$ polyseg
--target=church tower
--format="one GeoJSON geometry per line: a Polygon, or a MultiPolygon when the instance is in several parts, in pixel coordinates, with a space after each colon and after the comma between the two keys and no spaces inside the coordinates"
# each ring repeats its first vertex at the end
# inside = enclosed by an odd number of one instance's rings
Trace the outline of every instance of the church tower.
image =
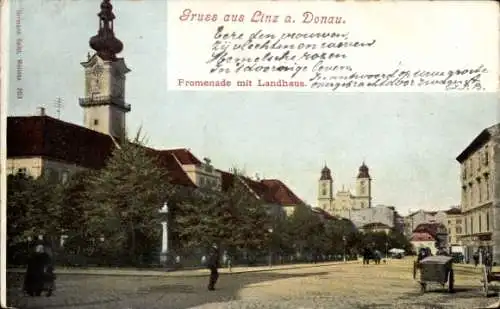
{"type": "Polygon", "coordinates": [[[369,208],[371,207],[372,196],[371,195],[371,178],[369,174],[369,168],[363,162],[359,169],[359,170],[356,182],[356,208],[360,209],[369,208]]]}
{"type": "Polygon", "coordinates": [[[89,54],[86,62],[81,63],[85,71],[85,97],[79,99],[79,104],[84,110],[84,126],[88,128],[102,133],[111,135],[120,140],[126,137],[125,114],[131,110],[130,105],[125,103],[125,76],[130,70],[126,66],[123,58],[118,58],[115,56],[123,50],[123,43],[114,36],[114,22],[115,16],[112,11],[112,6],[109,0],[103,0],[100,7],[101,11],[97,14],[99,18],[99,24],[98,33],[89,39],[89,45],[96,52],[92,56],[89,54]]]}
{"type": "Polygon", "coordinates": [[[330,169],[325,165],[321,172],[321,176],[318,185],[318,207],[328,212],[333,212],[333,180],[330,169]]]}

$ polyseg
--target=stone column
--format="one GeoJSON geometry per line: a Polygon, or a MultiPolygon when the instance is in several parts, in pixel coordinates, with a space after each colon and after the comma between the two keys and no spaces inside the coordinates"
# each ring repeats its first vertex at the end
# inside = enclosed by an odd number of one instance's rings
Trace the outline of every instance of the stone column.
{"type": "Polygon", "coordinates": [[[161,223],[162,225],[162,244],[161,253],[165,255],[168,251],[168,229],[167,222],[165,221],[161,223]]]}
{"type": "Polygon", "coordinates": [[[168,220],[168,204],[165,202],[163,206],[160,210],[159,212],[162,217],[162,223],[161,221],[162,229],[162,241],[160,257],[160,262],[165,265],[168,261],[168,220]]]}

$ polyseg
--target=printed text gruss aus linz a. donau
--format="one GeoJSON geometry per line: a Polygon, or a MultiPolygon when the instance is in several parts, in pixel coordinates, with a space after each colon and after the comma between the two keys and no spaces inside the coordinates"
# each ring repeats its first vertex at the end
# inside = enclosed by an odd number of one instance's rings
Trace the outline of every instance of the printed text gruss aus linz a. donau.
{"type": "Polygon", "coordinates": [[[272,24],[273,23],[295,23],[297,19],[300,23],[307,24],[345,24],[346,20],[341,16],[317,14],[311,11],[303,11],[299,16],[287,15],[283,15],[265,12],[261,10],[256,10],[250,14],[236,13],[227,13],[203,12],[195,12],[189,8],[185,8],[179,16],[179,21],[184,22],[211,23],[219,22],[232,23],[243,23],[248,22],[253,24],[258,23],[272,24]]]}

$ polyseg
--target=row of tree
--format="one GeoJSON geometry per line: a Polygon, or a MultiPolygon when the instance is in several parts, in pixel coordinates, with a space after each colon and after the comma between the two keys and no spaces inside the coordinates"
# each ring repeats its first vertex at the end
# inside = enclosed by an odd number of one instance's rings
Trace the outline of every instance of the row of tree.
{"type": "Polygon", "coordinates": [[[382,249],[388,244],[392,247],[408,248],[408,242],[399,233],[385,234],[360,234],[348,220],[323,220],[306,206],[298,207],[291,217],[286,217],[252,194],[236,174],[233,186],[224,192],[205,188],[193,189],[172,185],[168,173],[137,137],[133,142],[123,143],[115,149],[104,168],[96,171],[86,170],[75,174],[65,183],[54,182],[46,177],[34,179],[22,174],[10,175],[8,179],[8,254],[10,263],[22,263],[25,257],[29,239],[34,239],[41,235],[57,244],[62,234],[67,236],[62,253],[66,256],[75,256],[105,264],[126,265],[151,264],[158,258],[156,254],[161,241],[161,217],[158,211],[166,200],[170,203],[168,218],[173,251],[186,251],[205,248],[213,243],[217,243],[235,254],[243,252],[258,255],[271,251],[283,255],[301,253],[323,255],[339,254],[358,251],[365,245],[370,244],[382,249]]]}

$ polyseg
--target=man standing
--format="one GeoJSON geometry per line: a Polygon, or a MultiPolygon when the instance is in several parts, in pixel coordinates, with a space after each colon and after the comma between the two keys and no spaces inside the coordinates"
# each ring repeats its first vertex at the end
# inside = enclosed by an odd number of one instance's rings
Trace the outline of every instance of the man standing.
{"type": "Polygon", "coordinates": [[[477,267],[479,263],[479,254],[477,250],[473,255],[473,258],[475,267],[477,267]]]}
{"type": "Polygon", "coordinates": [[[216,244],[213,244],[210,250],[207,261],[207,265],[210,270],[210,277],[208,286],[208,290],[212,291],[215,290],[215,285],[217,281],[219,276],[218,269],[220,266],[220,261],[219,252],[218,248],[216,244]]]}

